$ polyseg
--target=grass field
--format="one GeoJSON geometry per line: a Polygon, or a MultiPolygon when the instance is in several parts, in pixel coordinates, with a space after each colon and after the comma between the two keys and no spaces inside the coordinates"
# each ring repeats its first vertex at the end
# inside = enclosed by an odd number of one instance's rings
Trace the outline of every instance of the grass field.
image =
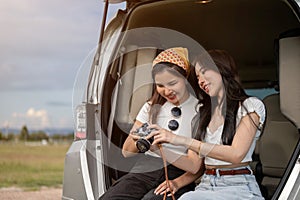
{"type": "Polygon", "coordinates": [[[38,189],[42,186],[53,187],[61,187],[63,178],[64,158],[66,153],[70,145],[71,144],[35,145],[26,145],[23,143],[0,143],[0,187],[19,187],[30,190],[34,189],[38,189]]]}

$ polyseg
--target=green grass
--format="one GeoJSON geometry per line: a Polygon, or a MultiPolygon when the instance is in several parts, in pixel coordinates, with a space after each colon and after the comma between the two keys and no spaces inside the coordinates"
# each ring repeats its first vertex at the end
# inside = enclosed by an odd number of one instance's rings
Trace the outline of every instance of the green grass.
{"type": "Polygon", "coordinates": [[[0,187],[20,187],[26,189],[38,189],[43,186],[52,187],[61,187],[63,178],[64,158],[70,144],[61,144],[41,146],[30,146],[23,143],[0,143],[0,187]]]}

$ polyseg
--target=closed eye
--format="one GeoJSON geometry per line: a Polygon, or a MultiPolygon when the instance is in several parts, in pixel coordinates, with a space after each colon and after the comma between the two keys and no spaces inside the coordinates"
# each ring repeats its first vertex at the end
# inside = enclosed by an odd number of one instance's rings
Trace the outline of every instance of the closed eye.
{"type": "Polygon", "coordinates": [[[177,81],[173,81],[168,83],[169,86],[173,86],[173,85],[177,84],[177,81]]]}
{"type": "Polygon", "coordinates": [[[160,88],[164,87],[164,85],[160,84],[156,84],[156,86],[160,88]]]}
{"type": "Polygon", "coordinates": [[[208,70],[205,68],[201,68],[200,73],[203,74],[208,70]]]}

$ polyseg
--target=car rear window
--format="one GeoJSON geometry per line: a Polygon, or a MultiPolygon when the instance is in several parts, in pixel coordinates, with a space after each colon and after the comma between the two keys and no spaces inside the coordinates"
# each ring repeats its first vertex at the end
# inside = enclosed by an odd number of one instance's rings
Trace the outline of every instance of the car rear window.
{"type": "Polygon", "coordinates": [[[247,89],[245,90],[248,95],[257,97],[258,98],[262,100],[267,96],[273,94],[280,93],[273,88],[264,88],[262,89],[247,89]]]}

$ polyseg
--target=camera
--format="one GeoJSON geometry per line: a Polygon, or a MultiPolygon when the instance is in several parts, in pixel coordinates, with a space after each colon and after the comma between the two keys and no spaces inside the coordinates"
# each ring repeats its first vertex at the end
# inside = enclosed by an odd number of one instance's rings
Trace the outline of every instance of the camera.
{"type": "Polygon", "coordinates": [[[141,127],[137,128],[135,132],[134,130],[134,134],[139,136],[142,138],[139,138],[136,142],[136,146],[139,151],[139,152],[144,153],[149,150],[152,143],[154,139],[153,137],[152,137],[148,139],[144,138],[148,135],[154,130],[156,129],[152,128],[148,128],[149,124],[148,123],[144,123],[141,127]]]}

